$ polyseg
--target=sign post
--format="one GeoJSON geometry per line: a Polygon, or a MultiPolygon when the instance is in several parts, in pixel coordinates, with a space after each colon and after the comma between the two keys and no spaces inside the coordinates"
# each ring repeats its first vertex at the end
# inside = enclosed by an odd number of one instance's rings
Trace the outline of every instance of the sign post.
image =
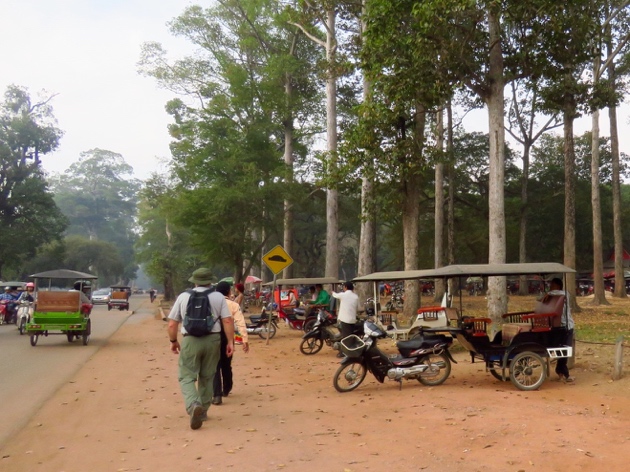
{"type": "MultiPolygon", "coordinates": [[[[275,300],[276,282],[277,275],[294,262],[290,255],[287,253],[281,245],[277,245],[263,256],[262,259],[265,264],[271,270],[274,275],[272,289],[272,307],[275,300]]],[[[271,322],[273,311],[269,314],[267,337],[266,344],[269,344],[269,334],[271,327],[271,322]]],[[[278,308],[279,310],[281,300],[279,295],[278,300],[278,308]]]]}

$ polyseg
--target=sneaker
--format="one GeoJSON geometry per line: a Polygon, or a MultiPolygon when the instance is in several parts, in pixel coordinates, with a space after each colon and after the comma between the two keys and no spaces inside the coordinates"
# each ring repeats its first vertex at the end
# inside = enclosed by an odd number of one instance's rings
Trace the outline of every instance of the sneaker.
{"type": "Polygon", "coordinates": [[[201,416],[200,418],[202,422],[204,422],[208,420],[208,418],[207,411],[204,411],[201,416]]]}
{"type": "Polygon", "coordinates": [[[575,380],[575,378],[571,376],[569,376],[565,378],[565,382],[569,383],[573,383],[575,380]]]}
{"type": "Polygon", "coordinates": [[[221,405],[222,403],[222,396],[214,396],[211,403],[214,405],[221,405]]]}
{"type": "Polygon", "coordinates": [[[202,405],[195,401],[191,407],[190,418],[190,427],[194,430],[199,429],[202,425],[203,421],[202,419],[204,412],[202,405]]]}

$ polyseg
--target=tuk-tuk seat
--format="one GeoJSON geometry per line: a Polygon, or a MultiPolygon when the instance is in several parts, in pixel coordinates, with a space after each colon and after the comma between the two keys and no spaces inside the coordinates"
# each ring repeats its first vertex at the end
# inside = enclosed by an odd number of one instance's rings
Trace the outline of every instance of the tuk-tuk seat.
{"type": "Polygon", "coordinates": [[[537,302],[536,307],[533,314],[524,315],[523,317],[524,321],[529,321],[532,325],[532,332],[540,332],[549,331],[554,327],[561,327],[561,317],[564,309],[565,297],[564,295],[547,295],[537,302]]]}
{"type": "Polygon", "coordinates": [[[35,307],[35,311],[44,313],[47,312],[70,312],[74,313],[80,311],[80,292],[47,292],[41,291],[37,293],[37,299],[35,307]]]}
{"type": "Polygon", "coordinates": [[[489,318],[465,318],[462,320],[466,327],[469,334],[475,337],[488,337],[487,332],[487,326],[493,321],[489,318]]]}
{"type": "Polygon", "coordinates": [[[112,300],[124,300],[126,301],[128,297],[126,292],[118,291],[120,292],[112,292],[111,297],[112,300]]]}

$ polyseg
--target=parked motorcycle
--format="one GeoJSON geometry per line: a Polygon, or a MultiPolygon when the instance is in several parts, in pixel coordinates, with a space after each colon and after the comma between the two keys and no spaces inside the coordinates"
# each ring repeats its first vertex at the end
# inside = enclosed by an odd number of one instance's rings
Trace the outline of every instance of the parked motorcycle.
{"type": "Polygon", "coordinates": [[[248,334],[258,334],[263,339],[270,339],[274,337],[278,328],[277,321],[279,317],[271,312],[270,307],[266,308],[263,307],[262,312],[258,315],[250,315],[250,323],[246,324],[248,334]],[[271,322],[269,324],[269,313],[272,313],[271,322]]]}
{"type": "MultiPolygon", "coordinates": [[[[306,355],[312,355],[318,353],[322,348],[325,343],[337,351],[339,348],[339,341],[341,341],[341,333],[337,326],[337,318],[332,314],[323,309],[319,309],[316,320],[311,329],[304,334],[299,348],[302,353],[306,355]]],[[[354,333],[359,333],[363,332],[363,321],[356,321],[354,333]]]]}
{"type": "Polygon", "coordinates": [[[348,392],[357,388],[364,380],[369,370],[379,382],[383,383],[386,378],[399,382],[402,389],[402,379],[417,380],[424,385],[435,386],[442,384],[450,375],[451,367],[451,362],[456,363],[448,349],[453,341],[452,337],[441,334],[429,334],[419,335],[412,340],[395,342],[400,354],[392,358],[378,348],[377,340],[387,337],[386,332],[374,323],[369,321],[364,323],[364,334],[362,338],[355,335],[344,338],[340,343],[341,352],[346,356],[341,362],[340,366],[334,375],[333,384],[337,392],[348,392]]]}
{"type": "Polygon", "coordinates": [[[17,310],[17,322],[18,328],[20,335],[24,334],[26,330],[26,324],[30,322],[34,309],[34,303],[29,301],[25,300],[21,301],[17,310]]]}

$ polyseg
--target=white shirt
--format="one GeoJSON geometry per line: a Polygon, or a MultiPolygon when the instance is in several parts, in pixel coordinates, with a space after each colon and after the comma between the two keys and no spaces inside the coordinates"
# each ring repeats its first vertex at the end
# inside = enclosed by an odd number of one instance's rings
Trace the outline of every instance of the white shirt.
{"type": "MultiPolygon", "coordinates": [[[[224,297],[220,292],[211,292],[208,296],[212,313],[215,317],[218,312],[221,318],[230,318],[231,314],[224,297]]],[[[178,297],[174,303],[170,312],[168,318],[179,322],[183,321],[190,296],[192,296],[187,292],[183,292],[178,297]]],[[[212,332],[215,333],[221,332],[221,322],[215,322],[212,328],[212,332]]],[[[208,287],[196,287],[192,290],[199,291],[203,291],[208,289],[208,287]]],[[[181,330],[181,334],[187,334],[182,322],[181,330]]]]}
{"type": "Polygon", "coordinates": [[[359,297],[351,290],[346,290],[345,292],[335,293],[337,292],[332,292],[333,297],[340,300],[340,304],[338,312],[338,320],[345,323],[351,324],[355,324],[356,320],[359,302],[359,297]]]}
{"type": "Polygon", "coordinates": [[[569,294],[563,290],[552,290],[546,293],[549,295],[560,295],[565,296],[564,310],[561,316],[561,325],[569,330],[574,329],[574,321],[572,317],[571,306],[569,302],[569,294]]]}

